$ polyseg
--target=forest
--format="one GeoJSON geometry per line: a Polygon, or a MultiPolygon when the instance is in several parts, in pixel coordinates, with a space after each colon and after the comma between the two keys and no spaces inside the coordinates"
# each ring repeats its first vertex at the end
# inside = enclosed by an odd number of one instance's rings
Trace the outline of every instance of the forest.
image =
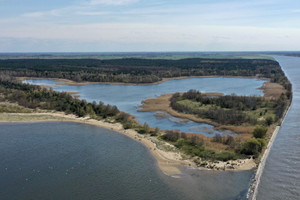
{"type": "Polygon", "coordinates": [[[285,110],[288,105],[288,101],[287,96],[283,94],[277,99],[272,100],[268,100],[263,97],[253,96],[238,96],[234,95],[216,96],[209,96],[205,95],[198,91],[194,90],[189,91],[180,95],[179,93],[175,93],[170,100],[170,105],[174,110],[185,113],[190,114],[196,115],[200,118],[210,119],[214,122],[221,124],[228,125],[241,125],[247,123],[252,125],[256,125],[259,123],[259,119],[265,119],[267,125],[274,121],[278,121],[282,116],[285,110]]]}
{"type": "Polygon", "coordinates": [[[80,100],[71,96],[71,95],[65,92],[56,92],[51,89],[47,89],[32,85],[20,83],[12,77],[7,77],[1,76],[0,72],[0,102],[6,102],[17,103],[17,104],[26,108],[35,109],[53,110],[58,111],[64,112],[67,114],[73,114],[79,117],[83,117],[88,115],[90,118],[99,119],[111,119],[115,120],[124,124],[128,123],[132,123],[128,114],[122,112],[115,106],[110,105],[106,105],[102,102],[97,103],[95,102],[89,103],[84,100],[80,100]]]}
{"type": "Polygon", "coordinates": [[[284,92],[278,99],[268,99],[263,97],[255,96],[218,95],[203,94],[200,92],[195,90],[191,90],[184,93],[174,93],[170,99],[170,104],[171,108],[181,113],[190,114],[194,115],[202,119],[207,119],[221,126],[248,127],[252,127],[252,135],[245,137],[234,137],[230,136],[222,137],[221,135],[217,135],[208,140],[196,135],[192,135],[175,131],[167,131],[162,137],[162,139],[169,141],[175,145],[178,149],[191,156],[197,156],[203,159],[214,160],[221,160],[225,161],[244,157],[248,155],[252,155],[257,158],[267,143],[266,133],[271,126],[276,123],[279,123],[283,116],[291,101],[291,96],[287,95],[288,91],[284,92]],[[212,143],[218,143],[224,145],[225,149],[221,151],[212,150],[212,148],[206,148],[209,146],[216,146],[212,143]]]}
{"type": "Polygon", "coordinates": [[[239,125],[245,123],[267,126],[281,118],[292,97],[292,86],[276,61],[260,59],[214,59],[194,58],[177,60],[125,58],[127,59],[98,60],[94,59],[20,59],[0,60],[0,101],[16,103],[27,108],[60,111],[80,117],[86,116],[99,120],[107,120],[113,123],[118,122],[122,123],[125,129],[131,128],[142,134],[150,134],[172,143],[179,149],[189,155],[211,160],[227,160],[234,159],[248,155],[253,155],[257,156],[265,144],[265,134],[255,135],[249,141],[241,141],[233,138],[217,136],[206,140],[200,137],[174,131],[168,131],[160,136],[161,130],[149,127],[146,122],[143,126],[138,124],[131,116],[119,110],[116,106],[106,105],[102,102],[94,102],[90,103],[73,97],[69,94],[22,83],[18,81],[17,77],[58,78],[69,79],[75,81],[142,83],[153,83],[165,78],[185,76],[203,76],[207,75],[226,76],[254,76],[262,78],[268,78],[271,82],[280,83],[287,91],[278,100],[267,101],[260,97],[247,97],[229,96],[213,97],[203,96],[199,91],[188,91],[182,95],[176,94],[172,97],[171,106],[176,110],[197,115],[224,124],[239,125]],[[216,151],[208,148],[208,144],[212,145],[216,143],[226,145],[226,149],[216,151]],[[264,118],[263,123],[257,120],[260,116],[264,118]],[[206,109],[194,109],[198,106],[206,109]]]}
{"type": "Polygon", "coordinates": [[[112,82],[135,83],[151,83],[159,81],[163,78],[168,78],[184,76],[254,76],[270,78],[272,82],[280,83],[286,87],[290,87],[277,61],[262,59],[218,59],[196,58],[189,58],[177,60],[165,59],[149,59],[127,58],[122,59],[99,60],[97,59],[12,59],[0,60],[0,70],[8,76],[19,77],[32,77],[55,78],[69,79],[78,82],[82,81],[99,82],[112,82]]]}
{"type": "Polygon", "coordinates": [[[39,109],[51,111],[56,111],[63,112],[67,114],[73,114],[78,117],[87,117],[98,120],[106,120],[112,123],[118,122],[122,124],[125,129],[131,128],[142,134],[149,134],[156,135],[159,130],[151,128],[146,124],[142,125],[135,121],[132,116],[119,110],[116,106],[107,104],[106,106],[102,101],[97,103],[95,101],[91,103],[84,100],[80,100],[65,92],[56,92],[51,89],[42,88],[39,86],[21,83],[14,77],[6,76],[0,72],[0,102],[5,102],[16,103],[21,106],[31,109],[39,109]]]}

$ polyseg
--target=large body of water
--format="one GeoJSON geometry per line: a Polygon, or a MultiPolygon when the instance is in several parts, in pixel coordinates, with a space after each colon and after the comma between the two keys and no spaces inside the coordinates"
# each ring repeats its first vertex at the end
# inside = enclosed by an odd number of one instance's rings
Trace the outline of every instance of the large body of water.
{"type": "Polygon", "coordinates": [[[0,200],[50,200],[54,199],[67,200],[100,199],[119,200],[146,199],[175,200],[220,200],[245,199],[250,179],[253,173],[252,171],[231,172],[223,172],[205,171],[183,168],[183,173],[180,178],[175,178],[164,175],[158,168],[154,159],[143,145],[121,134],[95,126],[75,123],[49,122],[39,123],[0,123],[0,200]]]}
{"type": "Polygon", "coordinates": [[[280,64],[293,86],[293,101],[289,112],[278,134],[268,157],[266,163],[261,179],[260,186],[259,184],[257,199],[260,200],[270,199],[275,200],[296,200],[300,199],[300,77],[300,58],[298,57],[275,56],[276,59],[280,64]]]}
{"type": "MultiPolygon", "coordinates": [[[[97,127],[73,123],[24,123],[12,124],[2,123],[0,131],[0,199],[147,199],[244,199],[253,171],[229,172],[202,171],[183,167],[183,173],[180,178],[175,178],[164,175],[157,167],[153,158],[144,146],[120,134],[97,127]]],[[[78,91],[83,99],[90,101],[101,101],[115,105],[124,111],[135,115],[142,124],[145,120],[152,126],[170,128],[186,126],[182,130],[189,130],[191,126],[199,126],[199,124],[190,125],[177,123],[177,119],[158,119],[151,113],[141,113],[136,111],[141,100],[167,93],[196,89],[202,92],[216,91],[228,94],[235,93],[241,95],[262,95],[261,91],[256,89],[264,83],[259,80],[249,79],[213,78],[215,79],[190,79],[166,82],[158,85],[136,86],[120,86],[100,85],[78,86],[59,86],[54,89],[61,91],[78,91]]],[[[300,195],[300,127],[299,123],[300,103],[300,58],[276,56],[293,85],[294,95],[293,102],[289,113],[278,134],[266,163],[258,190],[257,200],[271,199],[299,199],[300,195]]],[[[46,84],[53,85],[54,81],[40,80],[28,80],[34,84],[46,84]]]]}
{"type": "Polygon", "coordinates": [[[217,78],[194,78],[168,81],[160,84],[148,85],[116,85],[96,84],[80,86],[56,85],[57,81],[40,79],[25,80],[24,82],[27,83],[39,85],[50,85],[57,91],[71,91],[78,92],[80,96],[80,99],[84,99],[90,102],[96,101],[97,102],[102,101],[107,104],[116,105],[121,110],[135,116],[138,121],[142,124],[146,122],[151,126],[166,130],[167,129],[177,129],[183,132],[200,133],[209,136],[214,136],[215,134],[234,135],[234,133],[227,131],[221,131],[215,130],[213,126],[207,124],[190,121],[185,121],[183,124],[183,120],[175,117],[161,118],[156,117],[153,112],[138,112],[138,106],[141,105],[142,100],[159,96],[163,94],[179,92],[185,92],[191,89],[195,89],[204,92],[221,92],[225,94],[250,95],[263,95],[263,91],[259,89],[265,81],[256,79],[242,78],[225,78],[219,77],[217,78]]]}

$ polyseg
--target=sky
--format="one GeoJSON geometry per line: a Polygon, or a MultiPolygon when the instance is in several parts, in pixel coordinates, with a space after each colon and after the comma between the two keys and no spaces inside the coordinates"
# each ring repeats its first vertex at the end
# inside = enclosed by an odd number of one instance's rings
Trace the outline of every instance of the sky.
{"type": "Polygon", "coordinates": [[[49,1],[39,0],[0,0],[0,52],[137,52],[141,51],[145,52],[178,51],[300,51],[300,0],[190,0],[53,0],[49,1]]]}

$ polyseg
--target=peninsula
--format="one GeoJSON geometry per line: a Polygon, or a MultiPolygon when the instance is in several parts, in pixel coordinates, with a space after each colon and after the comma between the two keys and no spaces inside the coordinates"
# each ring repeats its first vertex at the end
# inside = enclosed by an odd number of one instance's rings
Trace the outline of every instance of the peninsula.
{"type": "MultiPolygon", "coordinates": [[[[145,144],[156,158],[164,158],[159,162],[159,167],[181,164],[217,169],[247,169],[255,166],[252,157],[258,158],[270,136],[272,135],[272,131],[288,107],[292,97],[291,85],[276,61],[265,59],[214,59],[194,58],[177,60],[155,59],[145,59],[128,58],[124,59],[103,60],[91,59],[16,59],[0,60],[0,72],[1,114],[2,121],[43,120],[72,120],[105,126],[130,136],[145,144]],[[198,117],[197,106],[204,102],[198,102],[197,98],[188,98],[190,93],[173,95],[170,100],[169,96],[163,100],[172,102],[172,111],[165,110],[172,115],[177,112],[180,117],[211,124],[221,129],[228,129],[238,133],[242,133],[242,138],[238,142],[230,137],[222,137],[208,138],[198,134],[180,133],[173,130],[163,131],[156,128],[149,127],[147,123],[141,125],[131,116],[121,111],[115,106],[80,100],[65,92],[56,92],[51,89],[21,83],[19,77],[28,78],[51,78],[68,80],[67,84],[88,84],[92,83],[123,84],[155,84],[166,80],[196,77],[214,76],[253,77],[267,79],[268,83],[263,86],[265,97],[248,97],[253,101],[261,103],[257,109],[247,107],[250,116],[262,115],[256,119],[240,118],[237,126],[236,118],[229,122],[220,122],[206,116],[198,117]],[[252,138],[252,133],[255,129],[255,125],[260,125],[257,129],[262,129],[262,136],[252,138]],[[179,105],[193,105],[185,108],[188,112],[178,109],[179,105]],[[24,112],[28,114],[15,114],[24,112]],[[280,113],[276,114],[276,108],[280,113]],[[60,113],[52,113],[53,110],[60,113]]],[[[227,110],[214,102],[206,105],[205,109],[210,108],[209,112],[219,108],[227,110]]],[[[217,99],[228,98],[227,96],[223,97],[218,94],[206,94],[206,99],[217,99]]],[[[175,174],[180,172],[174,166],[171,170],[163,170],[169,174],[175,174]]],[[[239,104],[243,103],[242,98],[232,97],[230,98],[239,104]]],[[[163,104],[161,110],[169,109],[169,105],[163,104]]],[[[193,90],[194,95],[202,95],[193,90]]]]}

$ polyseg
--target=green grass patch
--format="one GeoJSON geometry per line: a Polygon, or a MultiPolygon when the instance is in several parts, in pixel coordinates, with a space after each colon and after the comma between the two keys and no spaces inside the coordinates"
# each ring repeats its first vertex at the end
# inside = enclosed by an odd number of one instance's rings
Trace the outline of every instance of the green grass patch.
{"type": "Polygon", "coordinates": [[[34,110],[30,109],[20,106],[14,105],[0,105],[0,113],[32,113],[33,111],[34,110]]]}

